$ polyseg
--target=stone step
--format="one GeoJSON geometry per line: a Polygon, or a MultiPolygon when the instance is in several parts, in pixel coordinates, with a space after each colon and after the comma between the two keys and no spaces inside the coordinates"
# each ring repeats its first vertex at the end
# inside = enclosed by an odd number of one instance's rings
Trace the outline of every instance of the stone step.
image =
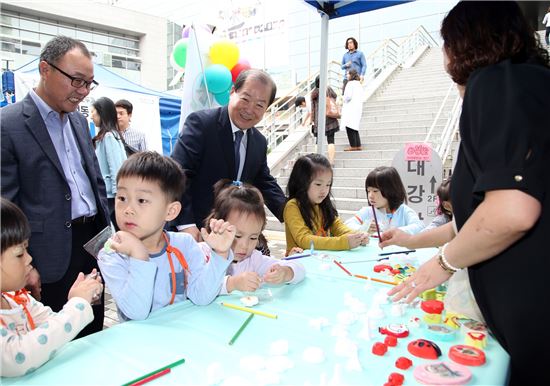
{"type": "MultiPolygon", "coordinates": [[[[361,123],[365,123],[370,124],[370,123],[387,122],[404,122],[402,121],[410,122],[430,120],[434,120],[437,115],[437,111],[433,111],[431,112],[426,112],[418,113],[420,112],[406,113],[378,114],[366,114],[366,116],[362,116],[361,123]]],[[[442,116],[443,114],[439,115],[442,116]]]]}
{"type": "Polygon", "coordinates": [[[386,103],[391,104],[399,104],[422,103],[427,103],[429,102],[442,104],[441,103],[443,100],[444,96],[436,95],[421,95],[415,96],[409,95],[411,96],[401,96],[389,97],[387,96],[383,98],[379,97],[373,99],[369,99],[368,104],[370,106],[384,106],[386,103]]]}
{"type": "MultiPolygon", "coordinates": [[[[341,177],[333,176],[333,186],[343,186],[355,188],[364,188],[364,186],[366,175],[359,177],[341,177]]],[[[288,182],[289,177],[280,177],[276,180],[280,186],[286,186],[288,182]]]]}
{"type": "MultiPolygon", "coordinates": [[[[363,159],[360,167],[347,168],[335,166],[333,169],[334,176],[341,177],[361,177],[365,176],[374,168],[378,166],[382,163],[391,164],[391,160],[363,159]]],[[[277,178],[282,177],[289,177],[292,170],[291,165],[289,167],[282,169],[277,178]]]]}
{"type": "MultiPolygon", "coordinates": [[[[380,104],[375,100],[369,100],[366,104],[363,113],[371,114],[386,113],[397,113],[401,112],[404,113],[415,112],[422,113],[428,111],[437,111],[444,99],[442,98],[434,101],[411,101],[405,102],[403,101],[395,103],[392,101],[386,101],[387,103],[380,104]]],[[[445,106],[451,108],[458,97],[453,94],[446,100],[445,106]]]]}

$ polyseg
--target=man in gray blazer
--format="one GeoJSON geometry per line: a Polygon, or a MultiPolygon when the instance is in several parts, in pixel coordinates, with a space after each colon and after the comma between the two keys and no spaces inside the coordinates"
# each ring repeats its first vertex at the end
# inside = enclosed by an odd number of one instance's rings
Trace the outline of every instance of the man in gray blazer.
{"type": "MultiPolygon", "coordinates": [[[[75,111],[80,103],[98,83],[93,80],[94,72],[90,53],[82,42],[59,35],[47,43],[41,54],[39,64],[40,80],[37,87],[22,100],[0,110],[1,140],[1,194],[18,205],[29,219],[32,233],[29,242],[29,251],[33,258],[33,264],[40,274],[42,282],[42,302],[57,312],[66,304],[68,293],[79,272],[88,273],[97,266],[96,260],[83,249],[83,245],[108,224],[105,188],[84,116],[75,111]]],[[[83,330],[79,336],[83,336],[102,329],[104,311],[103,302],[93,307],[95,320],[83,330]]]]}

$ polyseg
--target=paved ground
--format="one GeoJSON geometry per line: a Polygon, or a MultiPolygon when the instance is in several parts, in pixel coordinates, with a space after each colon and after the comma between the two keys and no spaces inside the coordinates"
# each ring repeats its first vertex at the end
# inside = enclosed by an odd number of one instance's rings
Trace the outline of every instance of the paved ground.
{"type": "MultiPolygon", "coordinates": [[[[270,231],[263,232],[268,240],[268,243],[272,256],[280,258],[284,256],[286,248],[286,245],[284,232],[270,231]]],[[[118,319],[116,305],[110,293],[108,288],[106,288],[105,299],[105,311],[104,328],[110,327],[118,323],[118,319]]]]}

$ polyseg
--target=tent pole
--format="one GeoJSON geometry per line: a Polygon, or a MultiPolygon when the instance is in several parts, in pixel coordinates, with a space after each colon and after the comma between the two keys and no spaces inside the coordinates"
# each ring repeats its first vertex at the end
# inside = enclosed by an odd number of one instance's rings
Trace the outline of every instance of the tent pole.
{"type": "Polygon", "coordinates": [[[324,118],[326,115],[326,94],[327,86],[328,64],[328,38],[329,16],[325,13],[321,12],[321,39],[320,62],[320,75],[319,98],[317,118],[318,143],[317,152],[319,154],[324,154],[325,134],[326,121],[324,118]]]}

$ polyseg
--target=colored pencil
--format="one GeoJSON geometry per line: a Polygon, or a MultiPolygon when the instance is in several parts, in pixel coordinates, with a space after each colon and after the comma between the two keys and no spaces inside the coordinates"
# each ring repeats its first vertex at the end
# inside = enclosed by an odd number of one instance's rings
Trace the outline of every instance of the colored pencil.
{"type": "Polygon", "coordinates": [[[311,253],[309,252],[305,252],[307,253],[298,254],[289,256],[282,259],[283,260],[291,260],[298,259],[311,256],[311,253]]]}
{"type": "Polygon", "coordinates": [[[378,255],[381,256],[388,256],[394,254],[407,254],[412,253],[417,251],[414,249],[410,249],[412,250],[405,250],[390,252],[379,253],[378,255]]]}
{"type": "Polygon", "coordinates": [[[334,263],[338,266],[345,272],[346,272],[348,275],[353,276],[351,272],[345,268],[342,264],[335,260],[334,259],[334,263]]]}
{"type": "Polygon", "coordinates": [[[375,223],[377,234],[378,237],[381,242],[381,240],[379,226],[377,219],[376,212],[374,205],[371,205],[372,210],[373,214],[373,216],[375,223]]]}
{"type": "Polygon", "coordinates": [[[385,257],[381,258],[373,259],[361,260],[344,262],[340,262],[343,264],[363,263],[366,262],[378,262],[383,260],[387,260],[390,258],[388,257],[385,257]]]}
{"type": "Polygon", "coordinates": [[[236,305],[228,303],[222,302],[221,305],[230,308],[250,313],[270,318],[275,319],[279,318],[276,314],[272,314],[260,311],[245,307],[243,307],[236,305]]]}
{"type": "Polygon", "coordinates": [[[250,322],[254,316],[256,314],[252,313],[250,315],[241,326],[231,339],[228,344],[231,345],[233,345],[242,332],[250,322]]]}
{"type": "Polygon", "coordinates": [[[129,382],[122,385],[123,386],[130,386],[144,379],[163,371],[167,369],[171,369],[175,367],[184,363],[185,363],[185,359],[181,359],[168,365],[153,371],[135,379],[129,382]]]}
{"type": "Polygon", "coordinates": [[[152,375],[137,382],[131,384],[130,386],[139,386],[143,385],[171,372],[171,368],[167,368],[152,375]]]}
{"type": "Polygon", "coordinates": [[[398,283],[375,278],[365,276],[356,274],[352,276],[367,280],[371,280],[376,282],[385,283],[383,284],[397,285],[398,283]]]}

